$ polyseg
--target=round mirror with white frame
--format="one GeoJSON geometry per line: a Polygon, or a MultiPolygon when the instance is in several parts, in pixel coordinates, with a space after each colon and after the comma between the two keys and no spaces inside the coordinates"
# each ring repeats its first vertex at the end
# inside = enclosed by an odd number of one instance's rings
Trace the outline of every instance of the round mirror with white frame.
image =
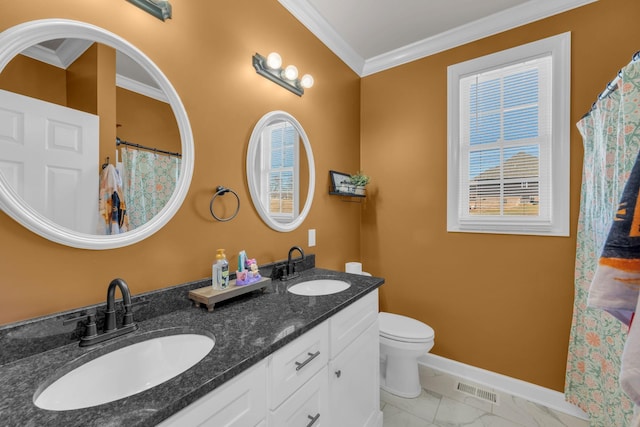
{"type": "Polygon", "coordinates": [[[282,232],[292,231],[299,227],[309,213],[313,199],[315,183],[315,170],[313,154],[308,137],[301,125],[291,114],[283,111],[273,111],[263,115],[254,128],[249,141],[246,162],[247,181],[253,203],[262,220],[272,229],[282,232]]]}
{"type": "MultiPolygon", "coordinates": [[[[184,201],[192,178],[194,163],[194,146],[192,133],[186,111],[176,91],[161,70],[142,52],[126,40],[102,28],[82,22],[62,19],[45,19],[19,24],[0,33],[0,74],[17,55],[35,46],[63,40],[72,40],[103,44],[116,50],[118,56],[126,58],[137,65],[138,69],[149,78],[169,106],[174,115],[180,140],[179,144],[181,159],[177,172],[177,177],[174,190],[162,208],[148,220],[132,230],[117,234],[106,235],[78,230],[58,223],[25,201],[19,190],[4,173],[0,174],[0,208],[12,218],[30,230],[47,239],[68,246],[86,249],[111,249],[125,246],[141,241],[161,229],[176,213],[184,201]]],[[[98,216],[98,187],[95,191],[96,216],[98,216]]],[[[0,172],[4,169],[0,161],[0,172]]]]}

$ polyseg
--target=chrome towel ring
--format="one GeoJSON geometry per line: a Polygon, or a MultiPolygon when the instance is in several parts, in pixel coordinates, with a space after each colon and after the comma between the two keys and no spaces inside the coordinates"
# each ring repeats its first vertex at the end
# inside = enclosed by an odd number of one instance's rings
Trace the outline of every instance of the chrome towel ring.
{"type": "Polygon", "coordinates": [[[213,196],[210,203],[210,212],[213,218],[221,222],[225,222],[234,219],[237,215],[239,211],[240,207],[240,200],[238,194],[234,191],[232,189],[221,186],[216,187],[216,192],[213,196]],[[218,197],[230,192],[236,197],[237,202],[237,206],[235,212],[230,216],[226,218],[221,218],[216,215],[213,210],[213,204],[215,200],[218,197]]]}

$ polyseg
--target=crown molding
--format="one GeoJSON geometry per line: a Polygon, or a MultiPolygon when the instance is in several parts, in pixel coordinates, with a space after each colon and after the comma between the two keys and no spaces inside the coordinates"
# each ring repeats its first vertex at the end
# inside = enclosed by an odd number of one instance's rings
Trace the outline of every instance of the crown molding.
{"type": "Polygon", "coordinates": [[[599,0],[533,0],[428,38],[371,58],[364,58],[357,54],[313,7],[305,0],[278,0],[281,4],[344,62],[361,77],[363,77],[477,40],[576,8],[599,0]]]}
{"type": "Polygon", "coordinates": [[[145,84],[133,79],[124,76],[116,73],[116,86],[123,88],[154,99],[163,102],[168,103],[169,101],[165,93],[161,90],[145,84]]]}
{"type": "Polygon", "coordinates": [[[360,55],[356,53],[322,16],[306,0],[278,0],[288,11],[310,31],[333,52],[347,65],[358,74],[362,71],[365,61],[360,55]]]}
{"type": "Polygon", "coordinates": [[[59,68],[66,69],[90,47],[93,42],[90,40],[72,38],[68,38],[55,50],[49,49],[39,44],[33,45],[21,52],[21,54],[59,68]]]}
{"type": "Polygon", "coordinates": [[[532,0],[523,4],[464,25],[373,58],[367,59],[360,75],[362,77],[369,75],[437,53],[533,22],[597,1],[598,0],[559,0],[552,2],[545,0],[532,0]]]}

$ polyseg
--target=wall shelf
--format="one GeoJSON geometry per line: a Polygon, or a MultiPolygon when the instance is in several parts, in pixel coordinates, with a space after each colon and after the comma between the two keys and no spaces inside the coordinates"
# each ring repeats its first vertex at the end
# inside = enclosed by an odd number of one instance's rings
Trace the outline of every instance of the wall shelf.
{"type": "Polygon", "coordinates": [[[359,203],[366,198],[366,189],[364,194],[359,194],[348,192],[338,191],[337,192],[335,187],[331,186],[329,189],[329,195],[334,195],[341,196],[344,201],[358,202],[359,203]]]}

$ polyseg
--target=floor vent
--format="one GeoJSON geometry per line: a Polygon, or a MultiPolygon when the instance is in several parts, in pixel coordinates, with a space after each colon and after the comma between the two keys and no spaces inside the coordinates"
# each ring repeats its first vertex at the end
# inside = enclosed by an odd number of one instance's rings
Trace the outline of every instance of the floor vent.
{"type": "Polygon", "coordinates": [[[457,382],[456,389],[457,390],[463,393],[495,404],[499,404],[497,394],[493,392],[483,389],[477,387],[472,385],[461,382],[457,382]]]}

